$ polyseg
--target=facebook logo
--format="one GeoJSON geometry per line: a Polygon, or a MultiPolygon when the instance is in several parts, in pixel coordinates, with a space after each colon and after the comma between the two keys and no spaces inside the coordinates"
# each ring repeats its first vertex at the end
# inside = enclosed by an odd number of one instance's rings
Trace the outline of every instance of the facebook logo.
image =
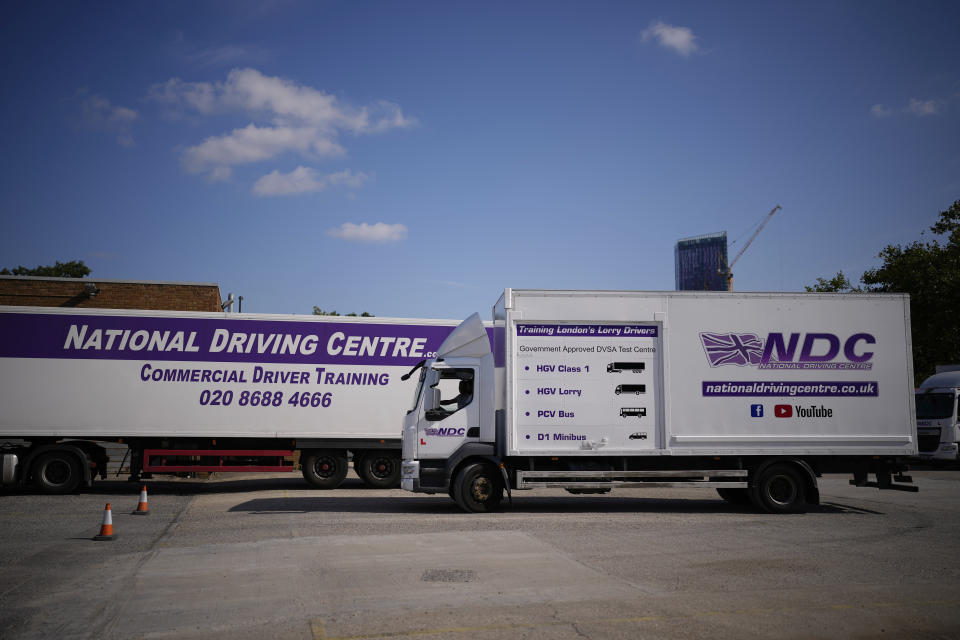
{"type": "Polygon", "coordinates": [[[751,404],[751,417],[758,418],[763,417],[764,412],[762,404],[751,404]]]}

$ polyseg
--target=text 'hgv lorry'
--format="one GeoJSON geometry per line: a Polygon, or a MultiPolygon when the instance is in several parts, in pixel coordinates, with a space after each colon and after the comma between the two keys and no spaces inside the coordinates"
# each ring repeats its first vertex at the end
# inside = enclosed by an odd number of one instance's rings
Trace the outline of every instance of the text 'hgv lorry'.
{"type": "Polygon", "coordinates": [[[960,457],[960,420],[957,413],[960,408],[960,365],[943,365],[937,367],[937,373],[925,380],[918,389],[915,396],[919,454],[920,458],[926,460],[957,461],[960,457]]]}
{"type": "Polygon", "coordinates": [[[466,319],[440,346],[436,357],[419,362],[419,385],[404,423],[402,488],[419,492],[446,492],[466,511],[486,511],[497,507],[504,492],[552,486],[578,493],[600,493],[623,487],[712,487],[730,502],[749,502],[768,512],[798,512],[819,499],[817,477],[824,472],[852,473],[854,485],[913,491],[904,460],[917,452],[907,295],[865,295],[536,291],[507,289],[494,308],[493,350],[479,315],[466,319]]]}
{"type": "Polygon", "coordinates": [[[107,454],[103,442],[120,442],[129,446],[132,477],[153,473],[291,471],[293,453],[299,450],[302,474],[314,487],[333,488],[343,482],[350,453],[359,476],[371,487],[396,486],[400,471],[400,432],[395,418],[407,404],[411,385],[402,383],[399,376],[418,360],[431,356],[457,323],[453,321],[114,310],[85,310],[30,307],[0,307],[0,448],[3,484],[32,484],[46,492],[68,492],[106,474],[107,454]]]}

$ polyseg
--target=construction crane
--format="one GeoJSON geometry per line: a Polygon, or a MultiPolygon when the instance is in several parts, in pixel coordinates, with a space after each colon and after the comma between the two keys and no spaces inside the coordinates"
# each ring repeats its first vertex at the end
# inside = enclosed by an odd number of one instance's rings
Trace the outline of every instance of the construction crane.
{"type": "Polygon", "coordinates": [[[767,215],[762,222],[733,259],[728,265],[722,265],[718,273],[726,283],[726,291],[732,291],[732,268],[754,240],[768,223],[775,213],[783,207],[776,205],[767,215]]]}

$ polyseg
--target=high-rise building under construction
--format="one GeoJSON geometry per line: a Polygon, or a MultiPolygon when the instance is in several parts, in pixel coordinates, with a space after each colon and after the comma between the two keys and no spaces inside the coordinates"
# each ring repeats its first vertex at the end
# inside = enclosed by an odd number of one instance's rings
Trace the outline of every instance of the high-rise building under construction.
{"type": "Polygon", "coordinates": [[[711,234],[682,239],[677,242],[675,249],[675,282],[677,290],[694,290],[727,291],[727,283],[724,274],[728,261],[726,232],[711,234]]]}

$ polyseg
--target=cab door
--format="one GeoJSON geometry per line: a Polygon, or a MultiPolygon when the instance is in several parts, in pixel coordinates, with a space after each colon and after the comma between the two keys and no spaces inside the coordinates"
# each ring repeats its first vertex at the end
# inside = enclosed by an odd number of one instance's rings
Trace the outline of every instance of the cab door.
{"type": "Polygon", "coordinates": [[[424,413],[418,425],[417,459],[445,459],[465,443],[472,441],[479,441],[480,431],[480,404],[476,387],[478,371],[476,367],[450,367],[437,370],[438,376],[436,384],[425,389],[424,413]]]}

